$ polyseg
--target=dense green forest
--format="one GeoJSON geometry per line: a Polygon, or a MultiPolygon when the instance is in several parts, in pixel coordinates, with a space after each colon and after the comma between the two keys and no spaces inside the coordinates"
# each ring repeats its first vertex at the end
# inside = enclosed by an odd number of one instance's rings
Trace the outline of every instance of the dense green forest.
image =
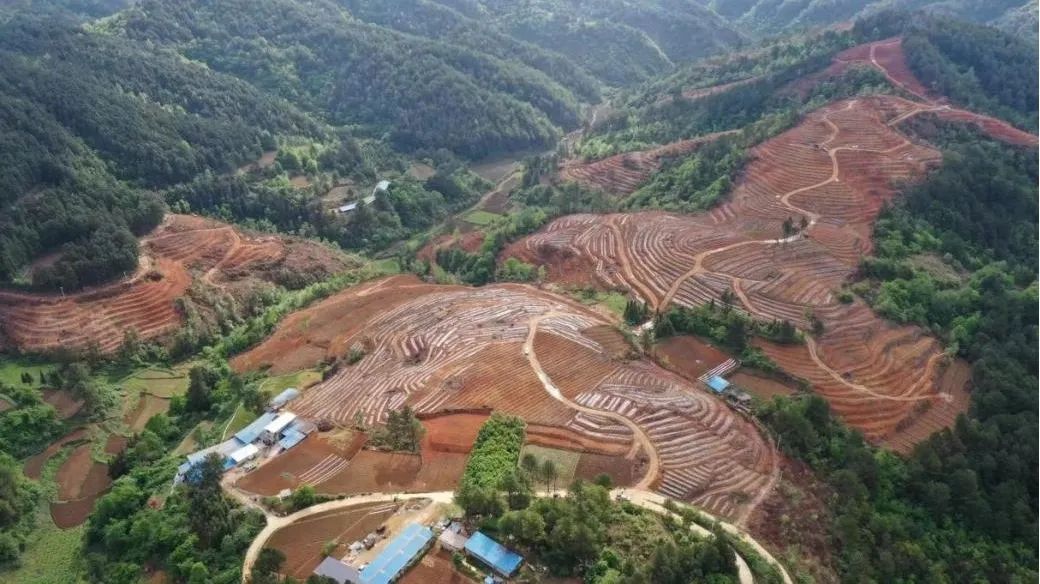
{"type": "Polygon", "coordinates": [[[862,35],[904,36],[903,46],[910,69],[928,88],[960,105],[1007,120],[1027,130],[1034,130],[1038,124],[1037,104],[1040,94],[1036,77],[1021,72],[1036,70],[1040,64],[1034,44],[992,28],[941,17],[911,16],[904,12],[887,12],[857,22],[854,29],[862,35]]]}
{"type": "Polygon", "coordinates": [[[441,4],[448,5],[475,18],[489,23],[512,36],[564,55],[608,85],[625,85],[640,82],[672,70],[676,63],[721,52],[740,44],[744,36],[697,0],[532,0],[521,2],[509,0],[435,0],[441,4]]]}

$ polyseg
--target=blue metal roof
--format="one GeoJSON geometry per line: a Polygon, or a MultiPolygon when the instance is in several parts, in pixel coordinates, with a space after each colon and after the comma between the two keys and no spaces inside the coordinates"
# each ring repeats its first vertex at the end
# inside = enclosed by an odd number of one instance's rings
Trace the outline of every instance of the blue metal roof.
{"type": "Polygon", "coordinates": [[[465,550],[504,576],[511,576],[519,567],[523,560],[521,556],[509,550],[497,542],[478,531],[466,543],[465,550]]]}
{"type": "Polygon", "coordinates": [[[313,572],[313,574],[330,578],[340,584],[352,584],[358,581],[358,571],[354,568],[332,557],[326,557],[313,572]]]}
{"type": "Polygon", "coordinates": [[[300,396],[299,390],[290,387],[284,390],[272,399],[270,403],[272,407],[279,407],[300,396]]]}
{"type": "Polygon", "coordinates": [[[389,584],[409,565],[414,558],[422,552],[433,538],[431,529],[412,522],[396,537],[387,546],[360,574],[360,584],[389,584]]]}
{"type": "Polygon", "coordinates": [[[262,415],[233,436],[244,444],[249,444],[255,441],[260,435],[267,424],[274,420],[277,414],[269,412],[262,415]]]}
{"type": "Polygon", "coordinates": [[[307,435],[293,429],[289,429],[284,434],[282,439],[278,443],[283,450],[287,450],[299,444],[302,440],[306,438],[307,435]]]}
{"type": "Polygon", "coordinates": [[[723,391],[727,389],[730,384],[723,378],[719,376],[713,376],[708,379],[706,383],[711,389],[717,393],[721,393],[723,391]]]}

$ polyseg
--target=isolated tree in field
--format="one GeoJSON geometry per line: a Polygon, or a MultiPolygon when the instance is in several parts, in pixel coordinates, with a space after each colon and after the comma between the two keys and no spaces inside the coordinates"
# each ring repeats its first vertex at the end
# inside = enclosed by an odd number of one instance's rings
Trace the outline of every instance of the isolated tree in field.
{"type": "Polygon", "coordinates": [[[542,476],[546,486],[552,492],[554,492],[556,487],[556,481],[558,477],[558,471],[555,464],[552,460],[547,459],[543,462],[542,469],[542,476]]]}
{"type": "Polygon", "coordinates": [[[785,239],[793,235],[796,231],[794,225],[793,218],[789,217],[782,223],[782,228],[783,236],[785,239]]]}
{"type": "Polygon", "coordinates": [[[538,467],[538,462],[536,457],[530,453],[526,453],[521,460],[521,466],[528,475],[529,476],[533,477],[537,471],[538,467]]]}
{"type": "Polygon", "coordinates": [[[389,412],[386,425],[372,436],[372,440],[377,445],[397,451],[417,452],[425,430],[413,411],[408,405],[400,410],[389,412]]]}
{"type": "Polygon", "coordinates": [[[634,325],[639,324],[645,321],[648,315],[648,310],[645,304],[635,299],[630,298],[626,303],[623,315],[626,322],[630,325],[634,325]]]}
{"type": "Polygon", "coordinates": [[[808,217],[804,215],[801,217],[800,224],[800,230],[803,231],[808,227],[809,223],[808,217]]]}

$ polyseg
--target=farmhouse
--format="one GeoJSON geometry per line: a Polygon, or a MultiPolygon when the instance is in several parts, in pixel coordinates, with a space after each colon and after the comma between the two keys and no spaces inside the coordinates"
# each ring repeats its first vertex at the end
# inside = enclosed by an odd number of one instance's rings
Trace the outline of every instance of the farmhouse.
{"type": "Polygon", "coordinates": [[[713,392],[718,393],[722,393],[731,385],[725,379],[717,375],[707,378],[706,383],[713,392]]]}
{"type": "Polygon", "coordinates": [[[333,558],[327,558],[315,569],[314,574],[331,578],[341,584],[388,584],[394,581],[426,551],[433,539],[433,534],[430,528],[412,522],[404,528],[400,534],[390,541],[386,548],[361,570],[333,558]]]}
{"type": "Polygon", "coordinates": [[[451,552],[457,552],[463,550],[469,538],[464,534],[461,523],[456,522],[452,522],[441,534],[438,539],[441,547],[451,552]]]}
{"type": "Polygon", "coordinates": [[[523,560],[521,556],[509,550],[497,542],[478,531],[467,541],[464,548],[466,552],[504,577],[509,577],[516,573],[523,560]]]}
{"type": "Polygon", "coordinates": [[[283,435],[287,429],[296,419],[296,415],[290,412],[282,412],[275,418],[265,425],[261,433],[260,437],[263,442],[268,445],[273,444],[282,439],[283,435]]]}

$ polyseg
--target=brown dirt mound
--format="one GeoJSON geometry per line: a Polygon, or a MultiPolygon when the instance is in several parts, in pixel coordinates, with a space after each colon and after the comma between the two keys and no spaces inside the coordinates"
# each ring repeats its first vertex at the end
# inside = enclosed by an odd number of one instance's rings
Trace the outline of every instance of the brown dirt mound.
{"type": "Polygon", "coordinates": [[[287,556],[282,570],[285,575],[302,580],[308,578],[323,558],[322,552],[325,544],[330,541],[336,541],[340,543],[332,555],[339,557],[347,552],[347,546],[380,527],[393,514],[399,505],[392,503],[376,503],[332,511],[297,521],[275,532],[268,542],[267,546],[281,551],[287,556]]]}
{"type": "Polygon", "coordinates": [[[330,274],[346,268],[346,261],[340,254],[317,244],[283,237],[247,235],[225,224],[193,216],[169,215],[161,226],[142,239],[142,262],[137,272],[125,280],[74,294],[32,294],[0,291],[0,321],[5,322],[2,348],[14,348],[26,351],[45,351],[59,349],[82,349],[96,342],[102,351],[111,352],[120,345],[127,330],[135,329],[142,339],[155,339],[175,331],[182,321],[174,300],[186,295],[195,280],[235,295],[238,290],[248,290],[262,282],[279,282],[289,274],[301,271],[311,277],[330,274]]]}
{"type": "Polygon", "coordinates": [[[666,367],[692,381],[696,380],[706,372],[723,363],[730,358],[727,354],[693,336],[683,335],[668,338],[655,346],[655,355],[666,367]]]}

